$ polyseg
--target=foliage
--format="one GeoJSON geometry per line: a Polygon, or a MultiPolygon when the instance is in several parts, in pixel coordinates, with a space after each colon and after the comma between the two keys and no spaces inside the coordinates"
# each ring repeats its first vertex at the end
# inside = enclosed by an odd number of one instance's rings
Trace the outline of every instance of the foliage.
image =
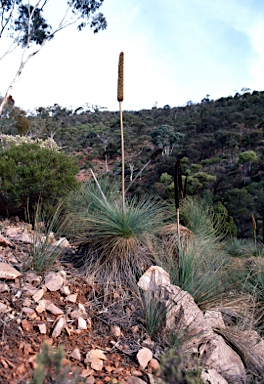
{"type": "Polygon", "coordinates": [[[50,270],[53,266],[55,261],[59,259],[64,253],[63,242],[63,238],[57,246],[55,240],[55,236],[60,237],[63,232],[63,221],[61,208],[60,204],[56,209],[55,212],[51,215],[46,212],[39,203],[37,207],[34,220],[34,229],[32,241],[29,252],[31,258],[30,262],[34,270],[39,273],[45,273],[50,270]]]}
{"type": "Polygon", "coordinates": [[[169,273],[172,284],[176,285],[191,294],[198,305],[203,308],[212,306],[212,302],[219,300],[222,294],[230,288],[225,269],[227,258],[220,240],[224,235],[222,231],[224,227],[221,218],[214,214],[210,206],[204,201],[200,201],[194,198],[188,197],[183,203],[180,210],[180,216],[182,221],[191,231],[188,236],[187,240],[183,241],[183,232],[179,240],[176,233],[170,235],[170,241],[165,237],[161,237],[161,245],[158,244],[160,252],[158,256],[160,265],[169,273]]]}
{"type": "Polygon", "coordinates": [[[65,356],[63,346],[58,346],[57,350],[44,343],[43,351],[37,355],[37,367],[34,372],[33,377],[30,384],[47,384],[51,383],[62,384],[76,384],[84,381],[76,371],[69,380],[68,378],[70,371],[70,364],[63,368],[63,360],[65,356]]]}
{"type": "Polygon", "coordinates": [[[161,357],[161,365],[162,377],[166,383],[171,384],[203,384],[201,377],[202,368],[198,366],[196,367],[188,367],[188,360],[186,356],[182,356],[176,352],[172,349],[165,354],[161,357]]]}
{"type": "Polygon", "coordinates": [[[119,192],[114,184],[102,184],[102,194],[92,181],[88,181],[80,190],[73,193],[70,198],[68,204],[71,209],[68,220],[71,234],[76,229],[76,238],[75,243],[78,245],[80,252],[86,256],[85,267],[86,273],[93,276],[102,283],[120,281],[124,284],[133,285],[137,279],[151,263],[153,259],[153,251],[151,243],[151,236],[161,224],[163,207],[155,198],[149,197],[141,197],[139,201],[135,198],[126,201],[125,209],[123,213],[119,192]],[[103,193],[105,187],[108,192],[106,196],[103,193]]]}
{"type": "Polygon", "coordinates": [[[172,150],[175,145],[179,145],[183,139],[185,135],[181,133],[176,131],[173,126],[167,125],[169,124],[165,124],[160,126],[154,130],[151,134],[152,139],[154,144],[158,146],[162,146],[164,154],[168,155],[172,150]]]}
{"type": "Polygon", "coordinates": [[[255,162],[257,161],[257,157],[256,153],[252,150],[248,150],[248,151],[241,152],[239,155],[239,162],[242,164],[244,164],[248,162],[255,162]]]}
{"type": "MultiPolygon", "coordinates": [[[[16,43],[24,47],[28,46],[29,43],[34,43],[40,46],[46,40],[52,39],[58,29],[50,25],[43,14],[47,1],[40,1],[37,5],[33,6],[30,4],[24,5],[21,0],[9,0],[7,1],[2,1],[0,15],[3,21],[0,34],[0,38],[2,37],[5,30],[12,33],[16,43]],[[17,31],[18,35],[14,35],[17,31]]],[[[85,1],[75,0],[68,3],[69,8],[75,17],[75,21],[79,20],[78,29],[80,30],[88,24],[96,34],[101,29],[105,29],[107,24],[103,15],[97,12],[104,0],[93,1],[95,0],[87,0],[85,1]]],[[[63,25],[65,28],[65,19],[63,25]]]]}
{"type": "Polygon", "coordinates": [[[0,152],[0,172],[1,176],[0,185],[1,190],[0,194],[1,202],[0,207],[2,214],[17,214],[23,216],[27,210],[30,215],[33,211],[40,198],[45,209],[53,207],[61,198],[67,194],[70,189],[76,188],[78,184],[75,176],[78,169],[75,164],[74,160],[62,152],[58,152],[52,149],[40,147],[37,143],[24,143],[20,145],[11,145],[0,152]]]}
{"type": "MultiPolygon", "coordinates": [[[[162,147],[166,140],[170,144],[165,150],[168,154],[153,159],[133,185],[133,192],[143,194],[152,191],[164,199],[173,196],[173,185],[169,186],[160,183],[160,176],[165,173],[173,177],[176,157],[181,160],[183,178],[188,175],[187,194],[195,194],[199,196],[210,195],[214,203],[221,202],[229,210],[237,228],[237,237],[252,238],[252,225],[251,216],[253,212],[257,225],[257,240],[262,241],[263,233],[264,198],[263,189],[264,184],[263,117],[264,91],[253,91],[212,101],[200,103],[192,103],[188,102],[186,106],[135,111],[124,111],[123,115],[126,152],[132,158],[137,160],[135,166],[139,169],[147,163],[153,150],[153,133],[161,126],[169,126],[168,135],[165,141],[157,140],[154,145],[162,147]],[[258,161],[251,161],[241,164],[240,160],[246,151],[254,151],[258,161]],[[185,135],[180,142],[172,144],[174,132],[185,135]]],[[[79,107],[75,111],[56,105],[40,109],[26,118],[30,121],[30,134],[42,138],[48,136],[55,137],[57,142],[70,153],[78,157],[81,168],[86,169],[92,166],[97,175],[105,172],[106,168],[102,163],[107,157],[108,174],[114,177],[120,172],[120,142],[118,114],[89,105],[79,107]],[[110,144],[105,148],[105,139],[110,144]]],[[[11,117],[11,106],[8,107],[1,122],[1,130],[6,133],[16,133],[15,119],[11,117]]],[[[130,175],[129,168],[131,162],[127,157],[126,164],[127,179],[130,175]]]]}

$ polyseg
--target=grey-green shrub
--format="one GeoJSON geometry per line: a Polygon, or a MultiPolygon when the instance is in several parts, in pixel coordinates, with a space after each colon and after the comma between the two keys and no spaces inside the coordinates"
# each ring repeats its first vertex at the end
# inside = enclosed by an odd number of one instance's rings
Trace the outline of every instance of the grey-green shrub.
{"type": "Polygon", "coordinates": [[[53,149],[40,147],[37,143],[23,143],[19,145],[13,145],[0,151],[0,213],[3,215],[17,215],[23,217],[26,211],[30,214],[32,214],[37,203],[40,199],[44,207],[55,206],[61,198],[65,196],[69,190],[77,187],[78,183],[75,176],[78,170],[77,164],[75,163],[74,159],[68,156],[64,153],[53,149]]]}

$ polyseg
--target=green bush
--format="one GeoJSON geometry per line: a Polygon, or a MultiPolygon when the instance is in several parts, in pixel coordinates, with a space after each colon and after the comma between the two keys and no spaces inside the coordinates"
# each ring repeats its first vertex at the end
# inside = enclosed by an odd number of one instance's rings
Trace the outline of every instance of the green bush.
{"type": "Polygon", "coordinates": [[[71,189],[75,188],[78,184],[75,176],[78,170],[78,168],[73,159],[68,156],[63,152],[59,152],[53,149],[40,147],[37,143],[23,143],[19,145],[13,145],[0,151],[0,213],[3,215],[13,215],[24,216],[25,212],[32,214],[37,203],[41,199],[42,205],[47,208],[57,204],[60,199],[71,189]]]}

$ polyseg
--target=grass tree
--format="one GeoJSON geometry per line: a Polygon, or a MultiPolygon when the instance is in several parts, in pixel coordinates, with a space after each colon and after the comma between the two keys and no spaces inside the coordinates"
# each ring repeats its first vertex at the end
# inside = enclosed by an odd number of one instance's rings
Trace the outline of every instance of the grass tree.
{"type": "Polygon", "coordinates": [[[163,207],[155,198],[143,197],[139,201],[135,198],[125,200],[125,211],[121,202],[118,186],[109,180],[103,179],[98,181],[100,185],[100,190],[93,180],[88,181],[80,190],[72,193],[68,203],[71,210],[68,219],[70,232],[79,250],[78,254],[84,256],[83,269],[85,273],[101,283],[120,282],[125,285],[134,286],[138,277],[154,262],[154,253],[152,245],[152,237],[156,230],[162,225],[163,207]]]}

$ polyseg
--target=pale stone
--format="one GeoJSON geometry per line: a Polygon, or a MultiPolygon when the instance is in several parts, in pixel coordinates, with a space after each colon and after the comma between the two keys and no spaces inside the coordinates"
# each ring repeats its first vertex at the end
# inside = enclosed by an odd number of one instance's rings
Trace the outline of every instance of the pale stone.
{"type": "Polygon", "coordinates": [[[71,294],[66,297],[65,300],[66,301],[73,303],[76,303],[77,298],[78,294],[77,293],[75,294],[71,294]]]}
{"type": "Polygon", "coordinates": [[[0,285],[0,293],[9,292],[9,290],[10,290],[8,285],[5,283],[1,284],[0,285]]]}
{"type": "Polygon", "coordinates": [[[64,285],[60,290],[61,293],[66,295],[70,295],[70,292],[69,287],[64,285]]]}
{"type": "Polygon", "coordinates": [[[222,375],[221,375],[214,369],[203,369],[202,373],[201,374],[201,379],[207,384],[228,384],[228,382],[224,379],[222,375]]]}
{"type": "Polygon", "coordinates": [[[153,355],[151,350],[147,348],[143,348],[139,350],[136,357],[137,357],[137,359],[141,368],[144,369],[146,368],[150,360],[152,359],[153,355]]]}
{"type": "Polygon", "coordinates": [[[86,382],[84,383],[89,384],[94,384],[95,382],[95,378],[93,376],[89,376],[86,380],[86,382]]]}
{"type": "Polygon", "coordinates": [[[41,280],[41,279],[42,278],[35,273],[33,272],[29,272],[25,274],[25,281],[31,284],[35,284],[36,285],[40,284],[41,280]]]}
{"type": "Polygon", "coordinates": [[[72,352],[70,356],[71,357],[76,360],[79,360],[80,362],[81,358],[81,354],[79,349],[77,348],[75,348],[72,352]]]}
{"type": "Polygon", "coordinates": [[[10,238],[15,238],[20,232],[21,234],[21,228],[17,227],[8,227],[5,232],[6,236],[10,238]]]}
{"type": "Polygon", "coordinates": [[[78,329],[87,329],[87,324],[85,320],[81,317],[78,317],[78,329]]]}
{"type": "Polygon", "coordinates": [[[70,245],[69,241],[64,237],[61,238],[57,241],[55,243],[56,246],[63,248],[68,248],[70,245]]]}
{"type": "Polygon", "coordinates": [[[46,334],[47,332],[46,328],[46,324],[38,324],[38,327],[41,334],[46,334]]]}
{"type": "Polygon", "coordinates": [[[141,276],[137,284],[142,290],[152,290],[157,288],[158,287],[166,286],[170,284],[170,279],[169,274],[160,267],[156,266],[152,266],[145,272],[143,276],[141,276]]]}
{"type": "Polygon", "coordinates": [[[64,281],[63,277],[58,274],[53,273],[49,273],[46,277],[45,280],[45,284],[46,288],[50,290],[51,291],[58,291],[62,286],[64,282],[64,281]]]}
{"type": "Polygon", "coordinates": [[[14,248],[15,247],[13,243],[7,239],[1,234],[0,235],[0,244],[1,246],[14,248]]]}
{"type": "Polygon", "coordinates": [[[8,306],[0,302],[0,313],[4,313],[8,310],[8,306]]]}
{"type": "Polygon", "coordinates": [[[54,304],[48,300],[39,300],[39,305],[45,309],[46,310],[50,312],[55,315],[60,315],[64,314],[64,312],[54,304]]]}
{"type": "Polygon", "coordinates": [[[92,358],[90,361],[91,368],[97,371],[101,371],[103,368],[103,360],[95,358],[92,358]]]}
{"type": "Polygon", "coordinates": [[[37,315],[35,311],[32,308],[24,307],[23,306],[22,311],[28,318],[32,319],[36,319],[37,315]]]}
{"type": "Polygon", "coordinates": [[[35,309],[37,313],[41,314],[41,313],[45,312],[45,308],[40,305],[38,305],[35,309]]]}
{"type": "Polygon", "coordinates": [[[158,373],[159,375],[160,371],[160,365],[158,361],[159,360],[157,360],[153,358],[149,361],[148,366],[148,368],[152,370],[152,373],[153,371],[156,375],[158,373]]]}
{"type": "Polygon", "coordinates": [[[35,302],[38,302],[43,296],[45,292],[42,288],[38,290],[32,297],[35,302]]]}
{"type": "Polygon", "coordinates": [[[218,311],[208,310],[204,312],[204,318],[207,320],[211,327],[216,328],[220,328],[224,329],[226,327],[222,316],[222,313],[218,311]]]}
{"type": "Polygon", "coordinates": [[[87,313],[85,308],[83,304],[79,303],[78,304],[79,312],[81,316],[81,317],[86,318],[87,318],[87,313]]]}
{"type": "Polygon", "coordinates": [[[70,317],[73,319],[77,319],[82,316],[81,315],[81,314],[79,310],[74,310],[70,313],[70,317]]]}
{"type": "Polygon", "coordinates": [[[4,279],[13,280],[22,275],[20,272],[8,264],[6,263],[0,262],[0,279],[4,279]]]}
{"type": "Polygon", "coordinates": [[[111,329],[110,329],[113,336],[117,338],[118,338],[123,335],[122,334],[120,327],[116,325],[111,326],[111,329]]]}
{"type": "Polygon", "coordinates": [[[60,317],[56,324],[52,333],[52,337],[58,337],[61,333],[63,329],[64,329],[66,324],[66,320],[64,316],[60,317]]]}
{"type": "Polygon", "coordinates": [[[245,375],[245,371],[244,366],[238,354],[230,347],[226,344],[223,338],[219,335],[215,334],[213,338],[204,346],[203,352],[207,357],[205,360],[206,367],[215,369],[218,373],[222,374],[225,378],[232,381],[236,377],[242,377],[245,375]]]}
{"type": "Polygon", "coordinates": [[[98,349],[93,349],[89,351],[88,351],[86,355],[86,359],[94,359],[94,358],[103,360],[107,360],[107,358],[102,350],[98,349]]]}
{"type": "Polygon", "coordinates": [[[27,243],[32,244],[34,242],[33,237],[33,235],[26,232],[22,232],[24,233],[21,233],[16,236],[16,240],[18,240],[24,243],[27,243]]]}
{"type": "Polygon", "coordinates": [[[138,377],[144,376],[142,375],[144,374],[140,371],[133,368],[132,370],[131,368],[131,375],[138,377]]]}
{"type": "MultiPolygon", "coordinates": [[[[85,378],[94,374],[94,370],[93,370],[89,368],[90,369],[83,369],[81,372],[80,376],[85,378]]],[[[87,384],[87,381],[86,382],[87,384]]]]}

